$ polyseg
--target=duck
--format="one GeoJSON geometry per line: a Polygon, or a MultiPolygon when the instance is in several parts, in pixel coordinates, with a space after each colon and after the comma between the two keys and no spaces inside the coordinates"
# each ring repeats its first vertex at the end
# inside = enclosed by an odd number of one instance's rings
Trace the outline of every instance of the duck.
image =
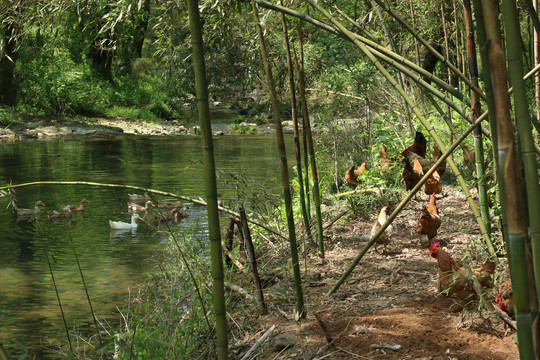
{"type": "Polygon", "coordinates": [[[48,218],[51,219],[71,219],[73,214],[68,204],[64,206],[62,206],[62,212],[57,212],[59,211],[52,210],[48,212],[48,218]]]}
{"type": "Polygon", "coordinates": [[[134,213],[139,212],[143,212],[141,211],[147,212],[149,209],[149,205],[153,207],[155,207],[155,205],[150,200],[146,202],[144,207],[138,204],[132,202],[128,202],[128,211],[134,213]]]}
{"type": "MultiPolygon", "coordinates": [[[[225,197],[221,194],[217,194],[217,199],[218,197],[217,203],[219,207],[225,207],[224,201],[222,200],[220,200],[224,198],[225,197]]],[[[206,200],[201,197],[198,197],[197,200],[198,200],[205,203],[207,206],[207,204],[206,200]]]]}
{"type": "Polygon", "coordinates": [[[158,208],[163,209],[180,208],[184,207],[182,203],[178,201],[176,202],[158,201],[158,208]]]}
{"type": "Polygon", "coordinates": [[[135,229],[138,227],[137,220],[139,217],[138,213],[134,213],[131,217],[131,223],[122,222],[118,221],[113,221],[109,220],[109,224],[112,230],[118,230],[135,229]]]}
{"type": "Polygon", "coordinates": [[[129,198],[131,202],[143,202],[151,200],[151,199],[147,192],[145,192],[144,195],[136,194],[128,194],[129,198]]]}
{"type": "Polygon", "coordinates": [[[35,205],[34,209],[28,209],[18,208],[16,209],[17,213],[17,215],[23,216],[26,215],[37,215],[40,213],[40,209],[39,206],[45,206],[45,204],[41,201],[37,201],[35,204],[35,205]]]}
{"type": "Polygon", "coordinates": [[[69,207],[71,211],[79,212],[83,212],[84,210],[84,205],[85,203],[89,203],[92,202],[86,199],[81,200],[81,201],[79,206],[73,205],[65,205],[69,207]]]}
{"type": "Polygon", "coordinates": [[[158,214],[154,214],[153,218],[155,222],[159,224],[171,221],[177,223],[182,219],[188,217],[187,213],[177,208],[175,208],[171,211],[171,215],[158,214]]]}

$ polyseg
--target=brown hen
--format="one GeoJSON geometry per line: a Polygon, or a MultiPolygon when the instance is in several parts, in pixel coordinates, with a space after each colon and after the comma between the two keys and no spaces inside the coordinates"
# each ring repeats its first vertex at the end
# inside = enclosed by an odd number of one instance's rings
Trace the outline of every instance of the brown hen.
{"type": "MultiPolygon", "coordinates": [[[[473,288],[471,281],[467,276],[467,271],[458,265],[458,263],[445,251],[439,248],[439,242],[434,242],[430,247],[431,256],[437,259],[439,268],[437,283],[436,287],[439,292],[468,301],[477,299],[477,295],[473,288]]],[[[490,286],[492,277],[495,270],[495,264],[489,260],[478,269],[473,269],[472,273],[484,288],[490,286]]]]}
{"type": "Polygon", "coordinates": [[[412,145],[406,149],[401,153],[402,156],[406,156],[407,152],[407,151],[416,153],[417,154],[422,157],[425,157],[427,144],[427,141],[422,132],[416,131],[415,138],[413,145],[412,145]]]}
{"type": "Polygon", "coordinates": [[[411,166],[411,163],[408,161],[405,162],[405,166],[403,170],[402,175],[401,183],[405,185],[406,190],[412,190],[422,177],[424,173],[420,164],[416,157],[414,160],[414,166],[411,166]]]}
{"type": "Polygon", "coordinates": [[[435,170],[435,171],[426,181],[424,188],[425,193],[429,195],[430,194],[437,194],[442,193],[442,183],[440,177],[440,176],[437,170],[435,170]]]}
{"type": "Polygon", "coordinates": [[[436,201],[435,194],[432,194],[429,201],[428,208],[424,207],[421,215],[418,222],[417,228],[417,232],[419,235],[419,239],[418,246],[422,246],[422,235],[428,235],[429,245],[431,246],[432,239],[436,236],[439,228],[441,224],[441,220],[439,216],[438,209],[436,205],[436,201]]]}
{"type": "Polygon", "coordinates": [[[386,152],[387,148],[384,144],[380,151],[379,165],[380,169],[380,176],[385,177],[390,165],[390,161],[387,157],[387,153],[386,152]]]}
{"type": "Polygon", "coordinates": [[[351,188],[356,188],[359,184],[357,180],[358,176],[355,174],[356,170],[355,172],[356,165],[354,165],[346,171],[345,176],[345,180],[348,186],[353,187],[351,188]]]}

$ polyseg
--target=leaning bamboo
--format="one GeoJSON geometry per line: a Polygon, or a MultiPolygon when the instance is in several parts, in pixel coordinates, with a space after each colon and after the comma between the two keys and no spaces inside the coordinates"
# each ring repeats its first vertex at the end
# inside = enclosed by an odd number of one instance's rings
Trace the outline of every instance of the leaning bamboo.
{"type": "Polygon", "coordinates": [[[416,39],[420,42],[433,54],[442,62],[448,67],[463,81],[476,92],[478,93],[480,97],[485,98],[484,93],[476,86],[458,69],[441,54],[435,49],[424,39],[407,23],[387,4],[380,0],[373,0],[380,6],[390,15],[395,19],[416,39]]]}
{"type": "Polygon", "coordinates": [[[251,2],[253,14],[258,35],[262,59],[271,100],[276,132],[282,178],[282,182],[288,229],[292,264],[294,277],[297,305],[297,318],[301,318],[305,316],[306,312],[304,306],[303,294],[298,257],[294,217],[292,209],[292,200],[290,187],[285,144],[280,116],[280,112],[271,69],[268,59],[268,55],[263,31],[260,23],[257,6],[253,0],[251,2]]]}
{"type": "Polygon", "coordinates": [[[450,155],[465,138],[472,132],[476,125],[480,124],[482,120],[486,119],[487,114],[485,113],[477,119],[475,123],[466,130],[441,156],[432,166],[418,183],[402,201],[398,204],[394,210],[389,216],[387,220],[368,242],[364,246],[349,267],[332,288],[325,296],[329,296],[335,292],[352,272],[363,257],[379,237],[392,222],[400,212],[427,180],[435,171],[450,155]]]}
{"type": "Polygon", "coordinates": [[[304,66],[303,40],[300,36],[300,59],[296,64],[298,76],[298,83],[300,98],[302,106],[302,113],[305,131],[306,131],[306,135],[307,145],[309,152],[310,163],[313,183],[313,197],[315,208],[317,224],[318,243],[320,255],[324,258],[324,252],[323,229],[321,209],[321,201],[320,190],[316,160],[310,121],[309,117],[306,93],[304,66]]]}
{"type": "Polygon", "coordinates": [[[530,120],[526,90],[525,84],[523,80],[523,70],[520,44],[514,43],[521,40],[518,15],[515,2],[504,0],[502,4],[505,20],[505,27],[508,39],[507,43],[508,65],[510,75],[510,79],[514,89],[514,102],[515,114],[518,131],[518,137],[521,150],[521,160],[525,169],[526,191],[526,196],[528,208],[529,225],[533,255],[534,270],[537,293],[537,297],[540,296],[540,190],[536,157],[533,144],[532,128],[530,120]]]}
{"type": "MultiPolygon", "coordinates": [[[[478,189],[479,200],[482,218],[486,227],[486,231],[491,235],[491,229],[486,182],[484,159],[483,143],[481,129],[479,125],[473,132],[475,152],[476,169],[478,189]]],[[[476,46],[473,21],[470,0],[463,0],[463,6],[466,41],[466,49],[469,72],[469,78],[474,85],[478,87],[478,69],[476,53],[476,46]]],[[[475,120],[482,112],[479,95],[471,89],[470,93],[472,105],[471,110],[471,119],[475,120]]]]}
{"type": "Polygon", "coordinates": [[[300,145],[298,122],[295,88],[293,65],[291,56],[288,32],[285,15],[281,13],[283,32],[286,53],[289,84],[291,108],[292,120],[293,120],[294,138],[296,161],[297,172],[302,213],[308,239],[311,239],[311,230],[309,218],[307,211],[304,187],[303,176],[302,161],[300,145]]]}
{"type": "MultiPolygon", "coordinates": [[[[419,109],[417,104],[413,102],[405,91],[399,85],[390,73],[386,70],[369,50],[369,49],[358,40],[354,40],[355,45],[357,45],[377,68],[408,103],[411,108],[420,121],[430,134],[441,151],[445,152],[446,148],[433,128],[427,121],[419,109]]],[[[453,160],[448,159],[448,164],[455,175],[465,195],[481,231],[486,246],[492,257],[496,257],[496,253],[494,249],[489,235],[487,232],[477,207],[469,191],[468,186],[453,160]]],[[[340,23],[331,16],[325,9],[320,6],[313,0],[307,0],[310,5],[319,11],[325,16],[338,28],[346,35],[353,39],[354,36],[340,23]]]]}
{"type": "Polygon", "coordinates": [[[197,0],[187,0],[191,35],[196,91],[203,152],[203,161],[205,177],[206,198],[208,202],[207,210],[212,267],[213,289],[214,308],[216,324],[217,347],[216,351],[218,359],[223,360],[228,359],[228,338],[226,312],[224,284],[223,259],[221,244],[221,236],[217,198],[217,185],[209,106],[203,43],[202,34],[202,27],[197,0]]]}
{"type": "Polygon", "coordinates": [[[521,201],[522,201],[521,187],[517,172],[517,162],[513,128],[510,115],[510,101],[507,91],[506,61],[499,31],[497,5],[494,0],[482,0],[482,8],[488,44],[488,52],[491,77],[497,114],[498,146],[500,183],[504,185],[501,191],[501,197],[505,199],[502,211],[506,213],[508,224],[508,239],[509,261],[518,331],[518,345],[521,358],[526,359],[533,359],[535,355],[533,339],[533,325],[529,296],[534,287],[529,276],[527,252],[527,232],[523,221],[521,201]]]}

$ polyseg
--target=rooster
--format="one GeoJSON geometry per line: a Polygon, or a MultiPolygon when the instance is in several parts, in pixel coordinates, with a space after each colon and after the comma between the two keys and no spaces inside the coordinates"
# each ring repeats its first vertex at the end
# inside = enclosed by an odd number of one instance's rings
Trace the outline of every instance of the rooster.
{"type": "Polygon", "coordinates": [[[390,163],[387,157],[387,153],[386,152],[387,148],[384,144],[380,151],[379,165],[380,169],[380,175],[384,178],[389,168],[390,163]]]}
{"type": "Polygon", "coordinates": [[[440,176],[437,170],[434,171],[434,172],[426,181],[424,188],[425,193],[428,195],[432,193],[434,194],[438,194],[442,192],[442,183],[440,177],[440,176]]]}
{"type": "Polygon", "coordinates": [[[497,303],[500,309],[508,313],[509,316],[513,316],[515,312],[514,309],[514,305],[512,285],[510,280],[504,282],[499,286],[499,290],[496,296],[495,302],[497,303]]]}
{"type": "Polygon", "coordinates": [[[426,153],[427,141],[422,132],[416,131],[415,138],[413,145],[404,150],[401,154],[401,155],[405,157],[408,151],[413,152],[424,158],[426,153]]]}
{"type": "MultiPolygon", "coordinates": [[[[474,290],[470,281],[467,277],[466,270],[459,266],[455,260],[445,251],[439,248],[439,243],[435,241],[429,248],[432,257],[436,258],[438,263],[439,270],[436,288],[440,292],[447,292],[448,295],[459,298],[463,300],[473,300],[477,298],[476,292],[474,290]]],[[[473,269],[472,273],[483,287],[488,287],[491,283],[491,279],[495,269],[495,264],[489,260],[478,269],[473,269]]]]}
{"type": "Polygon", "coordinates": [[[417,157],[414,160],[414,166],[411,166],[411,163],[408,161],[405,162],[405,166],[403,170],[402,175],[401,183],[405,185],[406,190],[412,190],[420,180],[424,174],[422,167],[419,163],[417,157]]]}
{"type": "Polygon", "coordinates": [[[430,198],[429,202],[428,207],[424,207],[421,215],[418,222],[417,228],[417,232],[419,235],[419,239],[418,246],[422,246],[422,235],[428,235],[429,245],[431,246],[432,239],[436,236],[439,228],[441,224],[441,220],[439,216],[438,209],[436,205],[435,193],[433,193],[430,198]]]}
{"type": "MultiPolygon", "coordinates": [[[[374,224],[371,230],[371,239],[380,228],[387,220],[390,213],[391,206],[387,205],[381,209],[380,213],[377,220],[374,224]]],[[[392,227],[390,224],[385,230],[379,237],[375,243],[374,243],[376,252],[378,247],[378,246],[382,244],[384,248],[383,253],[384,255],[386,252],[386,247],[390,241],[391,231],[392,231],[392,227]]]]}
{"type": "Polygon", "coordinates": [[[354,165],[346,171],[345,176],[345,180],[347,184],[348,185],[353,188],[356,188],[359,184],[357,179],[358,177],[356,174],[356,169],[355,171],[356,165],[354,165]]]}

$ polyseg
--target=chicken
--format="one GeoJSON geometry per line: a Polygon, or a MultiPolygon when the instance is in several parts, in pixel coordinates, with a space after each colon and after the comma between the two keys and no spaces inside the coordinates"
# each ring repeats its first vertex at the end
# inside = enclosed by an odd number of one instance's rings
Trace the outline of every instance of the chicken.
{"type": "MultiPolygon", "coordinates": [[[[433,146],[434,153],[433,151],[433,157],[432,159],[431,164],[435,164],[435,162],[437,162],[442,155],[442,153],[435,143],[433,146]]],[[[442,177],[446,170],[446,161],[443,161],[436,169],[439,175],[442,177]]]]}
{"type": "Polygon", "coordinates": [[[359,184],[357,180],[357,177],[359,177],[355,174],[356,170],[355,172],[356,165],[354,165],[346,171],[345,176],[345,180],[347,184],[348,185],[353,188],[356,188],[359,184]]]}
{"type": "Polygon", "coordinates": [[[436,205],[436,200],[434,192],[430,198],[429,202],[428,207],[424,207],[421,215],[418,222],[417,228],[417,232],[419,235],[419,239],[418,246],[422,246],[422,235],[428,235],[429,245],[431,246],[432,239],[436,236],[439,228],[441,224],[441,220],[439,216],[438,209],[436,205]]]}
{"type": "Polygon", "coordinates": [[[424,188],[425,193],[429,195],[430,194],[437,194],[442,193],[442,183],[440,177],[440,176],[437,170],[435,170],[435,171],[426,181],[424,188]]]}
{"type": "Polygon", "coordinates": [[[389,168],[390,163],[387,157],[387,153],[386,152],[387,148],[384,144],[380,151],[379,165],[380,169],[380,176],[385,177],[387,172],[389,168]]]}
{"type": "MultiPolygon", "coordinates": [[[[431,256],[437,259],[439,268],[437,283],[436,287],[439,292],[444,292],[451,296],[459,298],[467,301],[476,299],[477,295],[473,288],[471,281],[467,277],[466,270],[459,266],[457,262],[445,251],[439,248],[439,242],[435,242],[430,247],[431,256]]],[[[489,260],[478,269],[473,269],[472,273],[484,288],[489,287],[493,275],[495,270],[495,264],[489,260]]]]}
{"type": "Polygon", "coordinates": [[[366,170],[366,162],[364,161],[358,168],[357,170],[354,170],[354,174],[358,177],[366,170]]]}
{"type": "Polygon", "coordinates": [[[406,190],[411,190],[417,184],[424,174],[421,166],[416,157],[414,160],[414,166],[411,166],[411,163],[408,161],[405,162],[405,166],[403,170],[402,175],[401,183],[405,185],[406,190]]]}
{"type": "Polygon", "coordinates": [[[416,153],[409,151],[407,151],[406,155],[405,153],[405,158],[410,162],[411,166],[414,166],[414,159],[416,158],[417,160],[420,164],[424,173],[425,173],[429,170],[432,165],[432,162],[428,160],[416,153]]]}
{"type": "Polygon", "coordinates": [[[513,293],[511,281],[509,280],[504,282],[499,286],[499,290],[496,296],[495,302],[498,304],[499,308],[509,314],[509,316],[513,316],[515,312],[514,307],[513,293]]]}
{"type": "Polygon", "coordinates": [[[401,153],[402,156],[406,156],[407,152],[407,151],[416,153],[417,154],[422,157],[425,157],[427,144],[427,141],[422,132],[416,131],[415,138],[413,145],[406,149],[401,153]]]}
{"type": "MultiPolygon", "coordinates": [[[[391,206],[387,205],[381,209],[380,213],[377,220],[373,226],[371,230],[371,239],[381,227],[387,220],[390,213],[391,206]]],[[[390,224],[385,230],[379,237],[375,243],[374,242],[375,249],[377,252],[378,246],[383,245],[384,249],[382,254],[386,253],[386,247],[390,241],[390,238],[392,230],[392,226],[390,224]]]]}

